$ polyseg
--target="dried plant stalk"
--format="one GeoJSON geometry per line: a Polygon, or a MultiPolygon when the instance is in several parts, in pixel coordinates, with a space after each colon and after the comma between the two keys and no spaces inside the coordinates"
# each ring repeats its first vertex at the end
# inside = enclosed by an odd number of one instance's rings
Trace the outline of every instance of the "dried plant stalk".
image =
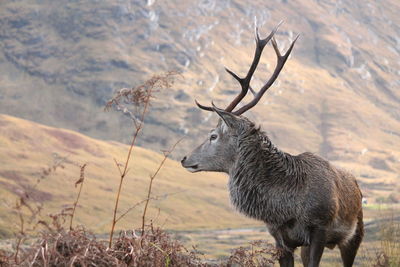
{"type": "Polygon", "coordinates": [[[72,230],[72,225],[75,212],[77,204],[78,204],[82,189],[85,177],[84,170],[85,172],[85,168],[87,165],[85,162],[80,168],[80,178],[75,183],[75,188],[79,183],[80,185],[80,186],[78,194],[76,199],[73,205],[73,208],[70,219],[70,224],[69,229],[72,230]]]}
{"type": "Polygon", "coordinates": [[[40,173],[40,178],[36,180],[33,186],[23,187],[20,188],[17,193],[19,195],[16,200],[16,204],[12,208],[16,213],[18,217],[17,223],[17,231],[15,232],[16,240],[16,246],[15,251],[13,255],[14,262],[18,265],[20,261],[20,249],[27,236],[34,230],[41,220],[37,218],[41,216],[40,214],[43,207],[43,203],[34,198],[34,190],[36,190],[42,180],[46,178],[55,172],[59,168],[64,168],[64,164],[67,158],[65,157],[60,157],[57,155],[53,155],[54,161],[52,165],[48,167],[43,169],[40,173]],[[28,211],[27,215],[24,211],[28,211]]]}
{"type": "Polygon", "coordinates": [[[109,110],[113,107],[125,114],[129,114],[135,126],[135,129],[125,162],[122,169],[117,161],[115,161],[120,175],[120,179],[113,214],[112,226],[111,226],[109,242],[109,248],[111,248],[116,223],[118,222],[117,215],[120,197],[123,181],[127,173],[130,160],[133,148],[135,145],[138,134],[142,130],[146,113],[147,113],[151,98],[154,98],[153,93],[164,88],[169,88],[172,84],[172,77],[178,73],[174,72],[168,72],[163,75],[155,75],[143,84],[131,89],[124,88],[118,91],[114,97],[106,103],[105,110],[109,110]],[[140,116],[136,116],[129,108],[126,104],[132,106],[132,105],[136,108],[136,112],[140,116]]]}
{"type": "Polygon", "coordinates": [[[147,197],[145,200],[145,205],[142,216],[142,223],[141,230],[142,235],[144,234],[145,230],[145,222],[146,214],[149,202],[151,198],[151,195],[153,182],[155,178],[163,166],[165,162],[175,148],[182,139],[180,139],[174,144],[170,150],[166,151],[164,151],[164,157],[162,161],[160,163],[157,169],[154,174],[153,173],[150,177],[149,185],[147,193],[147,197]]]}

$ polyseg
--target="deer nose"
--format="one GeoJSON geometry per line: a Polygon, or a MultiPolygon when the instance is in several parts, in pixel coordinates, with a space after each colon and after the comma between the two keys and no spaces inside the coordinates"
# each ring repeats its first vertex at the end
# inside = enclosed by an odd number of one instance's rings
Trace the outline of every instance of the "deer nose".
{"type": "Polygon", "coordinates": [[[185,155],[181,161],[182,165],[184,163],[187,158],[185,155]]]}

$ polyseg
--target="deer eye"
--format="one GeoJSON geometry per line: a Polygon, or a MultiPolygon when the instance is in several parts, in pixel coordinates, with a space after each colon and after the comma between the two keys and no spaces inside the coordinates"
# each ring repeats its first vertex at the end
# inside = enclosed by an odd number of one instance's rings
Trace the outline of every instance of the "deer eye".
{"type": "Polygon", "coordinates": [[[216,134],[212,134],[210,137],[210,141],[217,139],[218,136],[216,134]]]}

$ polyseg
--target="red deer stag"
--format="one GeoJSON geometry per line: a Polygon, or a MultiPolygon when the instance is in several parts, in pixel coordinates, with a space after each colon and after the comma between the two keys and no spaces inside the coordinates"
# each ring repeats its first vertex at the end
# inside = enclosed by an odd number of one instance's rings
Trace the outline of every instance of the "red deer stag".
{"type": "Polygon", "coordinates": [[[196,103],[198,107],[204,110],[216,112],[220,118],[216,128],[211,131],[206,140],[188,156],[183,158],[181,162],[183,167],[192,172],[206,171],[225,172],[230,176],[228,184],[231,202],[242,213],[252,218],[265,222],[270,233],[275,238],[277,248],[281,251],[280,266],[294,266],[293,251],[301,245],[301,256],[304,266],[318,266],[325,247],[332,248],[339,247],[344,266],[352,266],[358,249],[363,237],[363,217],[360,190],[354,176],[345,171],[333,166],[326,160],[309,152],[293,155],[284,152],[275,146],[264,132],[242,114],[256,105],[264,94],[277,78],[292,50],[297,37],[291,44],[287,52],[282,56],[274,38],[278,26],[264,39],[260,39],[256,28],[256,49],[253,61],[246,76],[241,78],[230,70],[226,69],[241,85],[241,91],[225,110],[220,109],[213,105],[209,107],[196,103]],[[250,86],[250,82],[259,62],[262,51],[270,39],[277,56],[277,65],[271,77],[259,91],[255,92],[250,86]],[[250,102],[233,111],[250,90],[255,96],[250,102]]]}

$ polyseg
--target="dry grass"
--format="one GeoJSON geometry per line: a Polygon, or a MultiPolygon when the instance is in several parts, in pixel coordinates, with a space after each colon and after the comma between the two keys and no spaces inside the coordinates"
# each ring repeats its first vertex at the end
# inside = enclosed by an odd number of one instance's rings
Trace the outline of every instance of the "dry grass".
{"type": "Polygon", "coordinates": [[[374,267],[388,266],[393,267],[400,266],[400,222],[396,221],[392,218],[385,222],[381,223],[380,230],[380,247],[376,253],[376,257],[374,267]]]}
{"type": "Polygon", "coordinates": [[[112,247],[108,248],[107,242],[103,240],[97,240],[96,237],[82,228],[66,231],[48,231],[32,246],[23,251],[20,262],[16,264],[11,261],[7,262],[8,266],[13,266],[17,265],[24,266],[200,266],[202,265],[194,253],[189,252],[180,244],[170,238],[163,230],[150,228],[144,234],[139,236],[134,232],[121,232],[114,242],[112,247]]]}
{"type": "Polygon", "coordinates": [[[241,247],[233,251],[231,256],[229,258],[227,265],[228,266],[236,265],[249,267],[266,266],[274,266],[274,263],[278,260],[279,256],[279,251],[271,244],[267,242],[263,241],[254,241],[250,243],[250,247],[241,247]]]}
{"type": "Polygon", "coordinates": [[[97,239],[95,235],[87,231],[82,227],[72,230],[56,229],[49,229],[42,233],[41,237],[36,240],[34,244],[24,248],[19,255],[19,262],[14,262],[14,254],[0,250],[0,266],[123,266],[141,266],[145,267],[178,266],[219,266],[223,267],[234,266],[252,267],[259,266],[273,266],[278,254],[273,245],[260,241],[251,243],[250,247],[241,247],[232,251],[232,255],[226,260],[218,263],[212,263],[202,260],[201,255],[195,249],[189,250],[176,240],[170,237],[166,232],[159,228],[154,228],[150,225],[141,236],[141,229],[134,231],[122,231],[114,241],[112,247],[108,247],[107,241],[97,239]]]}

